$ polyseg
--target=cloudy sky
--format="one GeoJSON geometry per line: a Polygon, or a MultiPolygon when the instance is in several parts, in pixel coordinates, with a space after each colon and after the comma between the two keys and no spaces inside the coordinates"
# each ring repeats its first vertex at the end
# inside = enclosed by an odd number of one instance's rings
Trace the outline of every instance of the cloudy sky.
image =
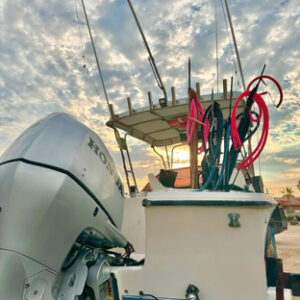
{"type": "MultiPolygon", "coordinates": [[[[80,0],[22,0],[0,0],[0,153],[4,151],[21,132],[37,120],[54,111],[70,112],[100,135],[111,152],[122,174],[120,155],[110,129],[104,126],[109,116],[91,48],[80,0]]],[[[276,78],[284,89],[284,102],[280,109],[275,109],[271,99],[266,98],[270,112],[270,133],[267,145],[261,157],[261,172],[269,192],[278,195],[284,186],[290,186],[299,195],[296,185],[300,177],[300,62],[300,4],[298,0],[228,0],[237,37],[246,83],[259,74],[263,64],[267,65],[266,73],[276,78]]],[[[202,93],[210,93],[212,87],[216,90],[215,4],[217,8],[220,78],[229,78],[234,75],[234,90],[242,91],[240,80],[236,71],[236,65],[229,39],[220,0],[132,0],[159,68],[169,96],[171,86],[175,86],[178,99],[186,96],[187,80],[187,59],[192,58],[192,83],[200,81],[202,93]]],[[[147,54],[131,14],[126,0],[86,0],[86,5],[109,97],[117,113],[127,110],[126,97],[131,97],[134,108],[147,106],[147,91],[152,91],[154,102],[162,95],[157,87],[147,59],[147,54]]],[[[137,141],[129,139],[135,169],[141,185],[146,181],[145,175],[151,172],[157,173],[161,164],[148,147],[137,141]]],[[[259,174],[259,164],[255,165],[259,174]]]]}

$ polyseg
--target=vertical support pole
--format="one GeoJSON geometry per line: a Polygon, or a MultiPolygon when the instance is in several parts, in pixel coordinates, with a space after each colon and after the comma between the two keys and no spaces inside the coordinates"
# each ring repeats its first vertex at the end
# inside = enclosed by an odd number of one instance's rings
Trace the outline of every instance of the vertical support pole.
{"type": "Polygon", "coordinates": [[[114,112],[113,109],[113,105],[111,104],[109,104],[109,108],[111,119],[114,120],[115,118],[114,112]]]}
{"type": "Polygon", "coordinates": [[[196,91],[197,99],[200,100],[200,94],[201,96],[200,91],[200,84],[198,81],[196,84],[196,91]]]}
{"type": "Polygon", "coordinates": [[[169,156],[168,148],[169,147],[165,146],[166,155],[167,159],[168,168],[171,169],[170,161],[169,156]]]}
{"type": "Polygon", "coordinates": [[[148,96],[150,111],[154,110],[153,109],[153,105],[151,92],[149,90],[148,92],[148,96]]]}
{"type": "Polygon", "coordinates": [[[284,300],[284,290],[283,285],[284,287],[283,276],[283,268],[282,261],[281,259],[277,259],[277,271],[278,277],[276,289],[276,300],[284,300]]]}
{"type": "Polygon", "coordinates": [[[283,288],[279,287],[276,287],[276,300],[284,300],[284,292],[283,288]]]}
{"type": "Polygon", "coordinates": [[[132,106],[130,97],[127,97],[127,99],[129,114],[132,115],[133,113],[132,106]]]}
{"type": "Polygon", "coordinates": [[[176,103],[176,99],[175,88],[173,87],[171,87],[172,99],[172,105],[174,106],[176,103]]]}
{"type": "Polygon", "coordinates": [[[219,70],[218,59],[219,61],[218,56],[218,24],[217,20],[218,22],[217,13],[217,6],[215,3],[215,24],[216,30],[215,28],[216,32],[216,65],[217,81],[217,94],[219,91],[219,70]]]}
{"type": "MultiPolygon", "coordinates": [[[[190,176],[191,188],[196,190],[199,186],[198,173],[198,124],[199,123],[195,122],[195,126],[189,147],[190,153],[190,176]]],[[[195,90],[191,89],[189,91],[189,102],[191,107],[192,99],[197,99],[197,96],[195,90]]]]}
{"type": "Polygon", "coordinates": [[[223,99],[226,100],[227,100],[227,80],[225,79],[223,79],[223,99]]]}

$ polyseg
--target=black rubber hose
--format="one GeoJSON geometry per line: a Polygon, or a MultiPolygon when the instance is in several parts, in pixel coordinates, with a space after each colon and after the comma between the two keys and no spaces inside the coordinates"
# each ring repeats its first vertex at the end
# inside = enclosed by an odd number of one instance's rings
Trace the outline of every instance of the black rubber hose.
{"type": "Polygon", "coordinates": [[[203,125],[201,128],[201,136],[204,152],[204,157],[202,163],[202,178],[203,180],[202,187],[211,188],[215,185],[214,183],[218,178],[218,172],[215,172],[218,165],[220,154],[221,142],[222,144],[223,126],[224,128],[223,115],[220,106],[217,102],[215,102],[209,106],[205,112],[203,119],[204,124],[207,118],[209,124],[208,147],[205,143],[204,138],[203,125]],[[208,180],[212,182],[211,184],[207,182],[208,180]],[[211,172],[216,173],[212,175],[211,172]]]}
{"type": "MultiPolygon", "coordinates": [[[[243,141],[243,142],[248,140],[249,138],[253,136],[253,134],[258,130],[260,123],[260,119],[257,123],[256,121],[256,125],[255,128],[251,131],[249,135],[247,135],[243,141]]],[[[257,119],[258,117],[259,116],[257,112],[253,111],[251,111],[251,114],[254,114],[256,117],[257,119]]],[[[236,118],[237,120],[244,114],[242,113],[241,113],[237,115],[236,118]]]]}

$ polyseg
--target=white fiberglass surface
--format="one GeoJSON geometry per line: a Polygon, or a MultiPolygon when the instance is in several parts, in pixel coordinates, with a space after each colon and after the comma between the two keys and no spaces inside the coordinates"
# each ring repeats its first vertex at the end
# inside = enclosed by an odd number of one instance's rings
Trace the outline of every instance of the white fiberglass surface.
{"type": "MultiPolygon", "coordinates": [[[[274,287],[270,287],[272,288],[268,288],[267,300],[276,300],[276,288],[274,287]]],[[[291,291],[292,290],[285,289],[284,292],[284,299],[287,300],[292,300],[291,291]]]]}
{"type": "Polygon", "coordinates": [[[265,194],[261,193],[238,192],[236,191],[227,192],[215,191],[203,191],[199,192],[195,190],[187,189],[183,190],[175,189],[165,189],[167,190],[156,192],[148,192],[146,199],[153,201],[164,201],[173,200],[178,201],[183,200],[202,201],[211,201],[215,200],[220,201],[267,201],[274,204],[277,202],[273,198],[265,194]]]}

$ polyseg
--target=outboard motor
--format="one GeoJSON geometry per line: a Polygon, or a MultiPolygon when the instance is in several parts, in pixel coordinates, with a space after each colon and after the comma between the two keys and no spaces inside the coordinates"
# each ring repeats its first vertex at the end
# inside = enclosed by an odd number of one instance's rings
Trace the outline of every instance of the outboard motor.
{"type": "Polygon", "coordinates": [[[122,222],[123,210],[123,186],[112,159],[102,141],[96,134],[74,118],[64,112],[50,115],[34,124],[19,136],[0,159],[0,300],[27,299],[86,299],[81,295],[91,293],[95,299],[99,299],[101,289],[98,287],[110,278],[110,269],[109,258],[106,253],[109,248],[118,247],[127,248],[128,242],[119,231],[122,222]]]}

